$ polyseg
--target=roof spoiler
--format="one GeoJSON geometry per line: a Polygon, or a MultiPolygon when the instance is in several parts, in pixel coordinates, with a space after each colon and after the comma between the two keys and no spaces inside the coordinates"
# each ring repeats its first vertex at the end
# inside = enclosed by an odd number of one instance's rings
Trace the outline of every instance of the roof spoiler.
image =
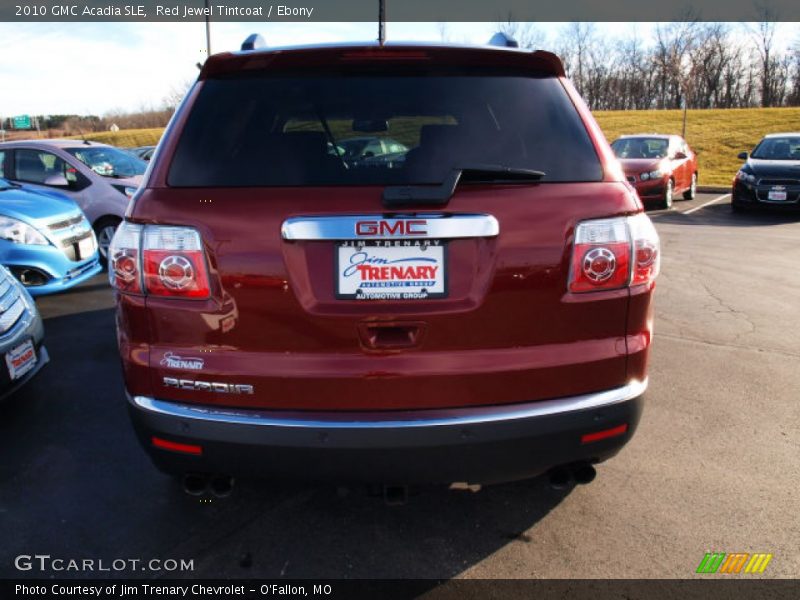
{"type": "Polygon", "coordinates": [[[249,51],[261,49],[266,47],[266,43],[263,37],[260,34],[254,33],[247,37],[241,45],[241,51],[249,51]]]}
{"type": "Polygon", "coordinates": [[[489,41],[488,45],[497,47],[518,48],[519,46],[518,42],[512,37],[503,32],[496,32],[489,41]]]}

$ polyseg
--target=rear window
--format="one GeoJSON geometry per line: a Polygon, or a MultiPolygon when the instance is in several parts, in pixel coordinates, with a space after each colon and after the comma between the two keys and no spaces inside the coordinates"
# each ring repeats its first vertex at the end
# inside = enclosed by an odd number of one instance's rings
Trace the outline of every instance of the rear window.
{"type": "Polygon", "coordinates": [[[544,182],[599,181],[603,171],[587,131],[560,82],[556,78],[509,75],[456,75],[256,76],[205,80],[181,135],[169,171],[168,184],[179,187],[440,184],[453,168],[479,164],[545,171],[544,182]]]}

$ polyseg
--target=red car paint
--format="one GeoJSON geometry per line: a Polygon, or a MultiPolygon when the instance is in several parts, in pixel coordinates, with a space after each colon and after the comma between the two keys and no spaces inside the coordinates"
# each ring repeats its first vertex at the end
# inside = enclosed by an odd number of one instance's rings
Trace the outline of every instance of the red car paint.
{"type": "Polygon", "coordinates": [[[631,155],[617,150],[617,154],[627,179],[636,189],[641,200],[646,203],[664,202],[667,185],[671,181],[673,195],[683,194],[686,199],[694,198],[698,177],[698,167],[697,156],[682,137],[675,135],[637,134],[624,136],[613,142],[612,147],[617,149],[627,141],[656,140],[663,140],[667,147],[666,153],[662,156],[646,157],[639,153],[631,155]],[[658,177],[643,179],[643,174],[659,171],[658,177]]]}
{"type": "MultiPolygon", "coordinates": [[[[117,294],[118,338],[128,397],[148,397],[177,405],[267,411],[271,414],[327,414],[332,421],[354,412],[379,412],[408,411],[469,415],[478,407],[509,406],[611,390],[647,378],[647,359],[652,333],[652,282],[583,294],[568,291],[575,230],[580,221],[636,215],[644,209],[625,181],[605,138],[573,86],[566,80],[559,60],[550,53],[439,47],[354,46],[215,55],[208,60],[196,84],[173,119],[151,163],[150,170],[127,215],[127,222],[143,225],[173,225],[193,228],[199,233],[208,268],[208,298],[196,299],[123,292],[117,294]],[[603,170],[598,182],[460,185],[444,208],[421,204],[388,211],[381,202],[384,185],[277,187],[177,187],[169,185],[169,173],[182,133],[207,80],[231,73],[303,70],[313,67],[382,65],[383,69],[420,62],[433,65],[523,69],[559,80],[582,122],[603,170]],[[447,296],[438,299],[358,301],[337,299],[333,282],[334,244],[326,241],[288,241],[280,234],[287,219],[305,216],[366,215],[355,224],[355,235],[408,239],[426,235],[430,215],[491,214],[499,224],[499,236],[452,239],[447,242],[447,296]],[[174,369],[166,356],[202,358],[202,370],[174,369]],[[216,384],[252,388],[252,393],[220,393],[207,385],[216,384]],[[186,384],[164,385],[166,377],[186,384]]],[[[204,444],[180,418],[165,431],[148,431],[168,440],[150,449],[157,463],[171,444],[204,444]]],[[[614,451],[632,435],[636,423],[609,423],[623,436],[614,451]]],[[[562,460],[554,455],[546,467],[562,460]]]]}

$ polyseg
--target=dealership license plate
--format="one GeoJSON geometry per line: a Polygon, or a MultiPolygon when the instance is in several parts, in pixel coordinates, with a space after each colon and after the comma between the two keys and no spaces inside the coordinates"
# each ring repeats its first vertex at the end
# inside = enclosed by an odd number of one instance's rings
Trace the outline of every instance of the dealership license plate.
{"type": "Polygon", "coordinates": [[[5,355],[5,358],[11,380],[18,379],[27,373],[35,367],[37,360],[32,340],[28,340],[15,347],[5,355]]]}
{"type": "Polygon", "coordinates": [[[342,242],[336,246],[336,297],[342,299],[375,300],[414,300],[446,297],[446,245],[438,240],[342,242]]]}
{"type": "Polygon", "coordinates": [[[781,190],[771,189],[768,193],[768,200],[775,201],[787,201],[787,194],[786,190],[781,190]]]}
{"type": "Polygon", "coordinates": [[[95,244],[93,236],[89,236],[78,243],[78,247],[79,251],[80,259],[85,259],[90,257],[94,254],[95,250],[95,244]]]}

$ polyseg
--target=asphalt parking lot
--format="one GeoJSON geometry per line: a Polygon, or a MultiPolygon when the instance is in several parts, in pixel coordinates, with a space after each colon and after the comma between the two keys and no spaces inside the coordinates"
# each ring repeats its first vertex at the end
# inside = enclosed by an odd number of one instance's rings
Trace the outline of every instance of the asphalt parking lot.
{"type": "Polygon", "coordinates": [[[591,484],[556,492],[542,479],[469,491],[423,490],[402,507],[386,507],[380,499],[360,491],[313,485],[242,481],[231,498],[207,500],[185,495],[173,480],[156,472],[137,443],[128,422],[114,336],[112,296],[102,276],[69,293],[38,300],[52,362],[43,373],[0,410],[0,577],[73,575],[15,571],[14,556],[35,553],[67,558],[193,558],[193,573],[111,573],[136,577],[391,578],[674,578],[692,577],[705,552],[767,552],[775,555],[762,577],[800,577],[800,459],[800,215],[731,214],[726,196],[701,194],[694,202],[676,201],[674,210],[651,212],[662,238],[664,261],[656,297],[656,330],[645,413],[637,435],[618,457],[598,467],[598,478],[591,484]]]}

